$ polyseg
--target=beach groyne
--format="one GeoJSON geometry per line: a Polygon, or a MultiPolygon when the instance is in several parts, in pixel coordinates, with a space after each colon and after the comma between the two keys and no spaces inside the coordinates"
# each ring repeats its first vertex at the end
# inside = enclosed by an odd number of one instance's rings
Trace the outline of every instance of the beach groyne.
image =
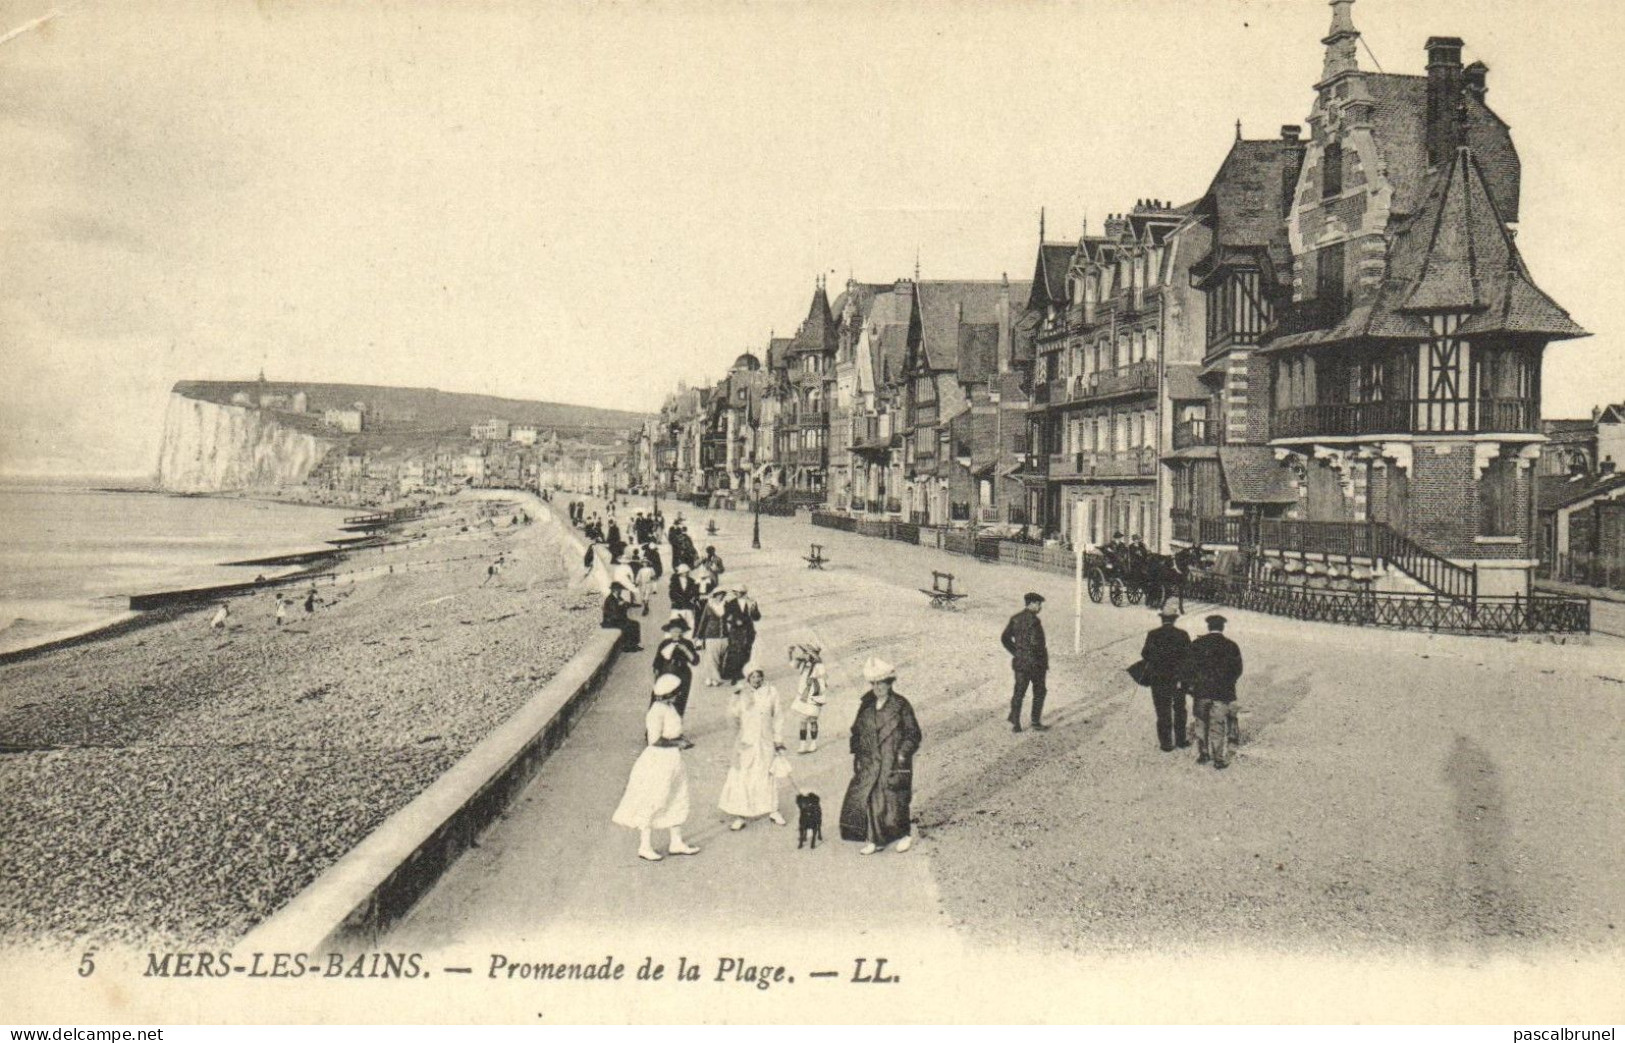
{"type": "MultiPolygon", "coordinates": [[[[519,710],[406,806],[401,808],[242,941],[255,951],[319,953],[369,948],[416,903],[523,791],[551,753],[562,744],[580,713],[588,706],[615,659],[619,632],[599,629],[590,634],[580,651],[519,710]]],[[[586,551],[586,542],[540,500],[527,496],[536,515],[559,527],[566,555],[586,551]]],[[[600,550],[591,578],[600,591],[608,590],[607,564],[600,550]]]]}

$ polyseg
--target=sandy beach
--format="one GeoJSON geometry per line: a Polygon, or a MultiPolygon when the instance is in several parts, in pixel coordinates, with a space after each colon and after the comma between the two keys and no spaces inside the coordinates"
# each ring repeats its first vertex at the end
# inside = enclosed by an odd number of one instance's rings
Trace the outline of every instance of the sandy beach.
{"type": "Polygon", "coordinates": [[[210,628],[211,607],[0,667],[0,879],[0,937],[10,943],[181,939],[192,945],[232,939],[279,906],[435,778],[543,685],[597,625],[597,593],[580,585],[576,552],[552,521],[513,525],[514,510],[471,498],[404,527],[410,544],[351,555],[318,590],[319,606],[307,615],[301,586],[280,627],[271,593],[235,599],[225,630],[210,628]],[[505,561],[493,579],[487,569],[500,555],[505,561]]]}

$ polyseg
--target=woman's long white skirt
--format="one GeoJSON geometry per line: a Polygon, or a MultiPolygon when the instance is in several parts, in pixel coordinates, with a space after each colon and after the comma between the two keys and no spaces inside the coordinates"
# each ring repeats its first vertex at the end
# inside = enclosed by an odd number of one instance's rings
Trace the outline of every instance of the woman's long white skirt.
{"type": "Polygon", "coordinates": [[[678,748],[649,746],[645,748],[633,765],[624,794],[611,820],[619,825],[636,829],[664,829],[683,825],[689,816],[690,806],[687,772],[678,748]]]}

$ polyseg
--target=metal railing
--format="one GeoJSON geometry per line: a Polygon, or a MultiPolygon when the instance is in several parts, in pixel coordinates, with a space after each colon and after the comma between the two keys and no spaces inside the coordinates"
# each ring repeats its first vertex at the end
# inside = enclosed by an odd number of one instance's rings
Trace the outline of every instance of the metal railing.
{"type": "Polygon", "coordinates": [[[1327,403],[1279,408],[1271,413],[1271,438],[1287,438],[1317,436],[1355,436],[1375,434],[1425,433],[1535,432],[1539,426],[1538,406],[1532,399],[1488,399],[1460,398],[1429,400],[1396,400],[1361,403],[1327,403]]]}
{"type": "Polygon", "coordinates": [[[1541,578],[1587,586],[1625,590],[1625,555],[1619,554],[1610,555],[1581,552],[1558,553],[1555,562],[1542,562],[1536,574],[1541,578]]]}
{"type": "Polygon", "coordinates": [[[1185,587],[1186,600],[1197,599],[1299,620],[1403,629],[1471,633],[1588,633],[1590,629],[1590,602],[1586,598],[1552,595],[1485,597],[1462,600],[1437,595],[1392,593],[1355,589],[1316,588],[1194,569],[1185,587]]]}
{"type": "Polygon", "coordinates": [[[1352,522],[1263,519],[1257,521],[1247,516],[1193,517],[1185,511],[1171,511],[1175,538],[1188,542],[1195,538],[1206,546],[1231,546],[1286,554],[1355,557],[1388,563],[1418,582],[1449,598],[1470,600],[1478,595],[1477,569],[1454,563],[1380,522],[1352,522]]]}
{"type": "Polygon", "coordinates": [[[1172,433],[1172,445],[1175,450],[1217,444],[1217,425],[1210,426],[1206,418],[1197,418],[1175,424],[1172,433]]]}

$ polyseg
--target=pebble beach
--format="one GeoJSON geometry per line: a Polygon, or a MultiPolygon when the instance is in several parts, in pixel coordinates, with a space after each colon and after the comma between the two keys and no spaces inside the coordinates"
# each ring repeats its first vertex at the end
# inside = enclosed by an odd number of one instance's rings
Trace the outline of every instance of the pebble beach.
{"type": "Polygon", "coordinates": [[[553,521],[512,524],[520,506],[470,500],[448,506],[400,529],[400,546],[359,552],[327,568],[337,579],[319,584],[316,611],[305,613],[302,585],[280,626],[272,593],[233,599],[226,628],[211,628],[212,606],[0,666],[0,919],[0,940],[10,944],[109,942],[200,945],[233,940],[285,902],[442,773],[545,684],[597,626],[597,592],[581,582],[578,553],[553,521]]]}

